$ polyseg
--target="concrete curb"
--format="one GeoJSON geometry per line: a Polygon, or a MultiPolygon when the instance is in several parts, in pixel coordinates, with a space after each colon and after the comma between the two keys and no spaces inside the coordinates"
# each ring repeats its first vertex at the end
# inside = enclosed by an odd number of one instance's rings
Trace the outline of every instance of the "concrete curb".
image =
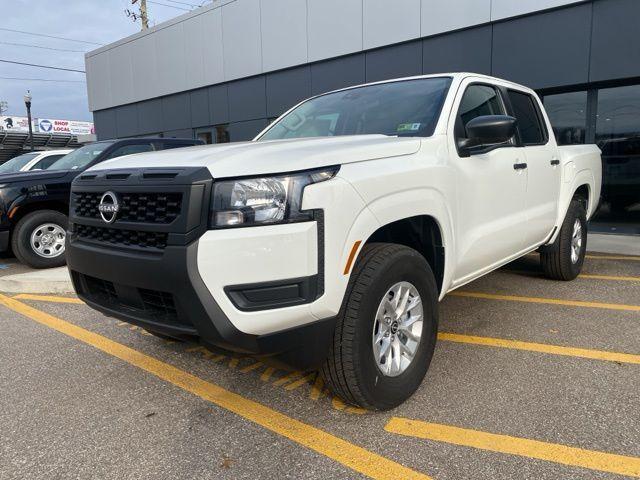
{"type": "Polygon", "coordinates": [[[75,293],[73,288],[68,270],[65,266],[57,268],[38,270],[30,272],[5,276],[0,278],[0,292],[11,293],[52,294],[62,294],[75,293]]]}

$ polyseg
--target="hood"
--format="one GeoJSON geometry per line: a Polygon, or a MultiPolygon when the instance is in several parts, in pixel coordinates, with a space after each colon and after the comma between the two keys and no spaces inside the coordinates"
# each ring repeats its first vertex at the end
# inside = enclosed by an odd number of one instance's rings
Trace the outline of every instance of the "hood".
{"type": "Polygon", "coordinates": [[[359,135],[357,136],[343,136],[233,143],[192,147],[145,153],[121,157],[100,163],[88,170],[93,171],[109,169],[190,167],[203,166],[208,168],[214,178],[220,178],[288,172],[397,156],[408,155],[418,151],[422,140],[417,137],[390,137],[382,135],[359,135]]]}
{"type": "Polygon", "coordinates": [[[43,170],[41,171],[31,171],[0,174],[0,184],[24,182],[40,182],[63,177],[70,173],[66,170],[53,170],[51,171],[43,170]]]}

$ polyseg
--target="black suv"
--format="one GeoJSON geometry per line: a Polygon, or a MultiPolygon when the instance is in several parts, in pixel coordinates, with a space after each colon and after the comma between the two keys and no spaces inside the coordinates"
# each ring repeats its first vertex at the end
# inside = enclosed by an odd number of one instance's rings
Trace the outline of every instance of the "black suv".
{"type": "Polygon", "coordinates": [[[47,170],[3,175],[0,179],[0,252],[6,251],[10,248],[20,261],[34,268],[47,268],[65,265],[65,233],[67,228],[71,183],[74,178],[89,167],[103,161],[126,155],[204,144],[201,140],[165,138],[136,138],[134,139],[102,141],[86,145],[63,157],[50,166],[47,170]]]}

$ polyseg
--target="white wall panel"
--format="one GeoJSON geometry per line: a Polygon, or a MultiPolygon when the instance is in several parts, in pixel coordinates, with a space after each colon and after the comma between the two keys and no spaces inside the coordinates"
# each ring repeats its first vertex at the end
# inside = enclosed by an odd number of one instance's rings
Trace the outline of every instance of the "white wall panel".
{"type": "Polygon", "coordinates": [[[261,73],[262,69],[260,23],[260,0],[237,0],[222,6],[222,22],[224,61],[224,74],[226,80],[230,80],[261,73]]]}
{"type": "Polygon", "coordinates": [[[420,22],[421,0],[363,0],[363,48],[367,49],[400,42],[420,37],[420,22]]]}
{"type": "Polygon", "coordinates": [[[187,54],[185,44],[187,40],[185,37],[183,23],[179,23],[160,30],[153,34],[156,41],[157,61],[157,75],[155,81],[159,84],[158,89],[161,95],[170,93],[183,91],[188,88],[186,78],[185,58],[187,54]]]}
{"type": "Polygon", "coordinates": [[[186,83],[189,88],[205,85],[204,74],[204,45],[209,41],[206,37],[203,16],[191,17],[183,22],[184,36],[188,40],[185,44],[185,54],[184,58],[185,66],[186,83]]]}
{"type": "Polygon", "coordinates": [[[309,62],[355,52],[362,50],[362,0],[307,0],[308,10],[308,52],[309,62]]]}
{"type": "Polygon", "coordinates": [[[122,99],[123,103],[128,103],[134,101],[134,96],[133,79],[131,50],[129,44],[127,44],[109,51],[109,77],[112,95],[115,98],[122,99]]]}
{"type": "Polygon", "coordinates": [[[264,71],[275,70],[307,62],[307,0],[260,0],[262,47],[262,66],[264,71]]]}
{"type": "Polygon", "coordinates": [[[222,9],[218,8],[207,12],[201,16],[203,23],[203,28],[205,39],[203,46],[204,80],[207,85],[224,82],[223,55],[222,9]]]}
{"type": "Polygon", "coordinates": [[[528,13],[541,10],[579,2],[581,0],[496,0],[492,0],[492,6],[491,19],[496,20],[528,13]]]}
{"type": "Polygon", "coordinates": [[[89,107],[92,111],[97,109],[110,107],[119,104],[120,99],[112,98],[109,71],[109,56],[108,51],[92,57],[87,57],[86,61],[87,81],[89,96],[89,107]]]}
{"type": "MultiPolygon", "coordinates": [[[[421,17],[421,36],[427,36],[467,27],[491,21],[490,20],[491,10],[491,0],[422,0],[421,17]]],[[[521,0],[504,0],[507,1],[518,2],[521,0]]]]}
{"type": "Polygon", "coordinates": [[[134,82],[134,95],[136,100],[140,100],[154,97],[160,95],[159,84],[157,80],[158,75],[157,60],[157,53],[154,35],[146,35],[127,44],[132,58],[132,66],[134,82]]]}

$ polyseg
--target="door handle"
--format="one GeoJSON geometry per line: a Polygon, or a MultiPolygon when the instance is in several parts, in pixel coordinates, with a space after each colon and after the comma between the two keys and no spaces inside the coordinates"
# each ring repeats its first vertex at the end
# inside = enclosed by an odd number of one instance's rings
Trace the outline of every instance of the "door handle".
{"type": "Polygon", "coordinates": [[[517,163],[513,165],[514,170],[525,169],[527,168],[527,163],[517,163]]]}
{"type": "Polygon", "coordinates": [[[560,160],[556,158],[552,158],[554,159],[551,159],[550,164],[553,166],[559,165],[560,161],[560,160]]]}

